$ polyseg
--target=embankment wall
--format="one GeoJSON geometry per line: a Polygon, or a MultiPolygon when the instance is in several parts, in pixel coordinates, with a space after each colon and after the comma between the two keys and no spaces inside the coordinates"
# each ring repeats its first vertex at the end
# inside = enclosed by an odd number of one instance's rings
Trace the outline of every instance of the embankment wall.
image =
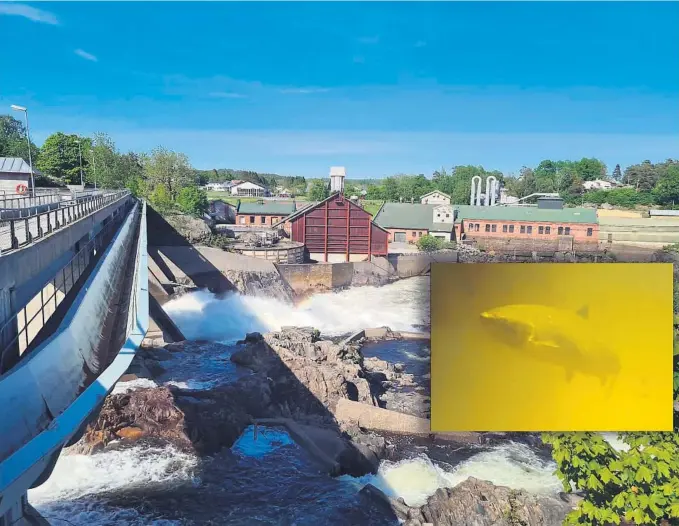
{"type": "Polygon", "coordinates": [[[316,292],[338,289],[351,286],[376,285],[381,285],[394,280],[428,274],[432,262],[458,262],[458,255],[456,251],[446,251],[429,254],[422,253],[403,255],[391,255],[386,258],[382,257],[373,257],[371,261],[335,263],[326,263],[283,265],[277,265],[278,270],[282,277],[297,295],[305,295],[316,292]]]}

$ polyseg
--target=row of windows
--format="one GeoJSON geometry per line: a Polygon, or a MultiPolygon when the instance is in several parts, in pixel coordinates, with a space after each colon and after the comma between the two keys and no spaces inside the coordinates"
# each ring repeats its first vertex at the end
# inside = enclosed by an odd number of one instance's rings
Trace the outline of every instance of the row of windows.
{"type": "MultiPolygon", "coordinates": [[[[533,225],[520,225],[519,233],[524,234],[533,234],[533,225]]],[[[538,226],[538,235],[551,235],[551,226],[538,226]]],[[[571,231],[570,227],[559,226],[557,230],[557,235],[570,235],[571,231]]],[[[502,227],[502,233],[515,233],[515,225],[511,224],[510,225],[504,224],[502,227]]],[[[468,232],[480,232],[480,223],[468,223],[468,232]]],[[[497,224],[485,224],[485,232],[497,232],[497,224]]],[[[587,228],[586,236],[591,237],[593,234],[593,228],[587,228]]]]}
{"type": "MultiPolygon", "coordinates": [[[[253,224],[257,221],[255,220],[255,216],[249,216],[249,220],[248,224],[253,224]]],[[[262,224],[266,224],[266,216],[260,216],[260,223],[262,224]]],[[[246,224],[246,217],[241,215],[240,220],[240,224],[246,224]]],[[[279,218],[277,217],[272,217],[272,224],[276,223],[277,222],[279,218]]]]}

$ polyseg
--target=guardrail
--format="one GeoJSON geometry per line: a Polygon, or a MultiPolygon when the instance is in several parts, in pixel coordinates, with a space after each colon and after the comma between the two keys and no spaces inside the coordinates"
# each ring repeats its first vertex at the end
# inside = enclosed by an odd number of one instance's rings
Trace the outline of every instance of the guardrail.
{"type": "Polygon", "coordinates": [[[26,195],[18,194],[0,195],[0,209],[6,210],[7,209],[13,210],[22,209],[50,204],[57,203],[62,201],[62,194],[55,192],[51,193],[39,194],[34,197],[26,195]]]}
{"type": "Polygon", "coordinates": [[[113,203],[129,195],[129,189],[115,192],[86,195],[69,200],[28,209],[14,210],[0,210],[0,255],[4,252],[25,246],[55,231],[113,203]]]}
{"type": "Polygon", "coordinates": [[[89,420],[97,414],[107,395],[132,361],[148,328],[148,288],[145,207],[142,202],[141,212],[136,204],[133,214],[129,214],[87,279],[57,330],[35,349],[22,364],[0,378],[0,419],[5,425],[0,447],[0,523],[3,516],[19,502],[26,499],[26,491],[45,482],[50,475],[61,449],[79,438],[89,420]],[[107,314],[110,292],[120,285],[125,266],[123,262],[130,249],[136,253],[134,259],[136,279],[133,286],[127,327],[119,327],[127,338],[112,362],[97,360],[97,343],[101,340],[100,323],[94,323],[93,319],[103,319],[107,314]],[[129,246],[138,228],[137,247],[129,246]]]}
{"type": "Polygon", "coordinates": [[[81,277],[86,274],[92,261],[96,261],[110,242],[126,215],[131,205],[117,214],[63,267],[54,276],[27,305],[22,308],[0,327],[0,375],[14,365],[6,356],[23,357],[40,331],[73,289],[77,285],[81,277]]]}

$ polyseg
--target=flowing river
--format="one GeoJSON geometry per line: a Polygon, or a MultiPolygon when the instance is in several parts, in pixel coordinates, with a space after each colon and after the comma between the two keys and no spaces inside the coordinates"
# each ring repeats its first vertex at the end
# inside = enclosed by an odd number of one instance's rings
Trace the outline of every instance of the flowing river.
{"type": "MultiPolygon", "coordinates": [[[[395,524],[391,518],[359,501],[358,491],[369,482],[394,497],[402,497],[410,505],[420,505],[440,487],[453,487],[471,476],[507,486],[544,494],[556,494],[562,486],[553,474],[554,462],[524,444],[509,442],[490,448],[468,448],[462,453],[413,445],[406,459],[396,462],[382,461],[378,474],[357,478],[345,476],[334,479],[319,473],[303,451],[282,430],[264,430],[255,441],[249,428],[231,448],[209,458],[197,458],[164,445],[131,447],[90,455],[62,454],[50,479],[43,485],[29,492],[29,501],[54,525],[93,525],[247,524],[314,525],[324,522],[338,526],[395,524]]],[[[386,326],[394,330],[417,331],[429,326],[429,278],[420,276],[381,287],[366,287],[313,296],[296,307],[275,299],[230,295],[220,298],[203,291],[188,293],[164,306],[188,338],[229,343],[242,338],[248,332],[277,330],[284,326],[314,326],[326,337],[341,336],[364,328],[386,326]]],[[[223,357],[210,356],[208,349],[203,357],[179,364],[165,382],[191,389],[208,388],[226,374],[237,374],[223,357]]],[[[369,354],[392,362],[399,361],[416,376],[426,373],[428,349],[387,341],[370,347],[369,354]]],[[[147,381],[136,381],[140,387],[154,383],[147,381]]]]}

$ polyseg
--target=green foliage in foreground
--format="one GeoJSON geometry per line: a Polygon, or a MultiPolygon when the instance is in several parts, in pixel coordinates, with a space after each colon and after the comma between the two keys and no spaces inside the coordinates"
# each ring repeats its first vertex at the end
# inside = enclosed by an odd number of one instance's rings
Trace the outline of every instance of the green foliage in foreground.
{"type": "Polygon", "coordinates": [[[553,446],[553,455],[558,467],[556,474],[563,481],[565,491],[571,491],[571,485],[585,494],[585,498],[574,511],[567,516],[565,524],[572,525],[584,524],[596,526],[620,524],[623,520],[635,524],[659,525],[664,520],[674,523],[679,517],[679,434],[672,432],[651,433],[621,433],[620,438],[631,447],[628,451],[615,451],[600,435],[593,433],[552,433],[544,435],[543,440],[553,446]]]}

